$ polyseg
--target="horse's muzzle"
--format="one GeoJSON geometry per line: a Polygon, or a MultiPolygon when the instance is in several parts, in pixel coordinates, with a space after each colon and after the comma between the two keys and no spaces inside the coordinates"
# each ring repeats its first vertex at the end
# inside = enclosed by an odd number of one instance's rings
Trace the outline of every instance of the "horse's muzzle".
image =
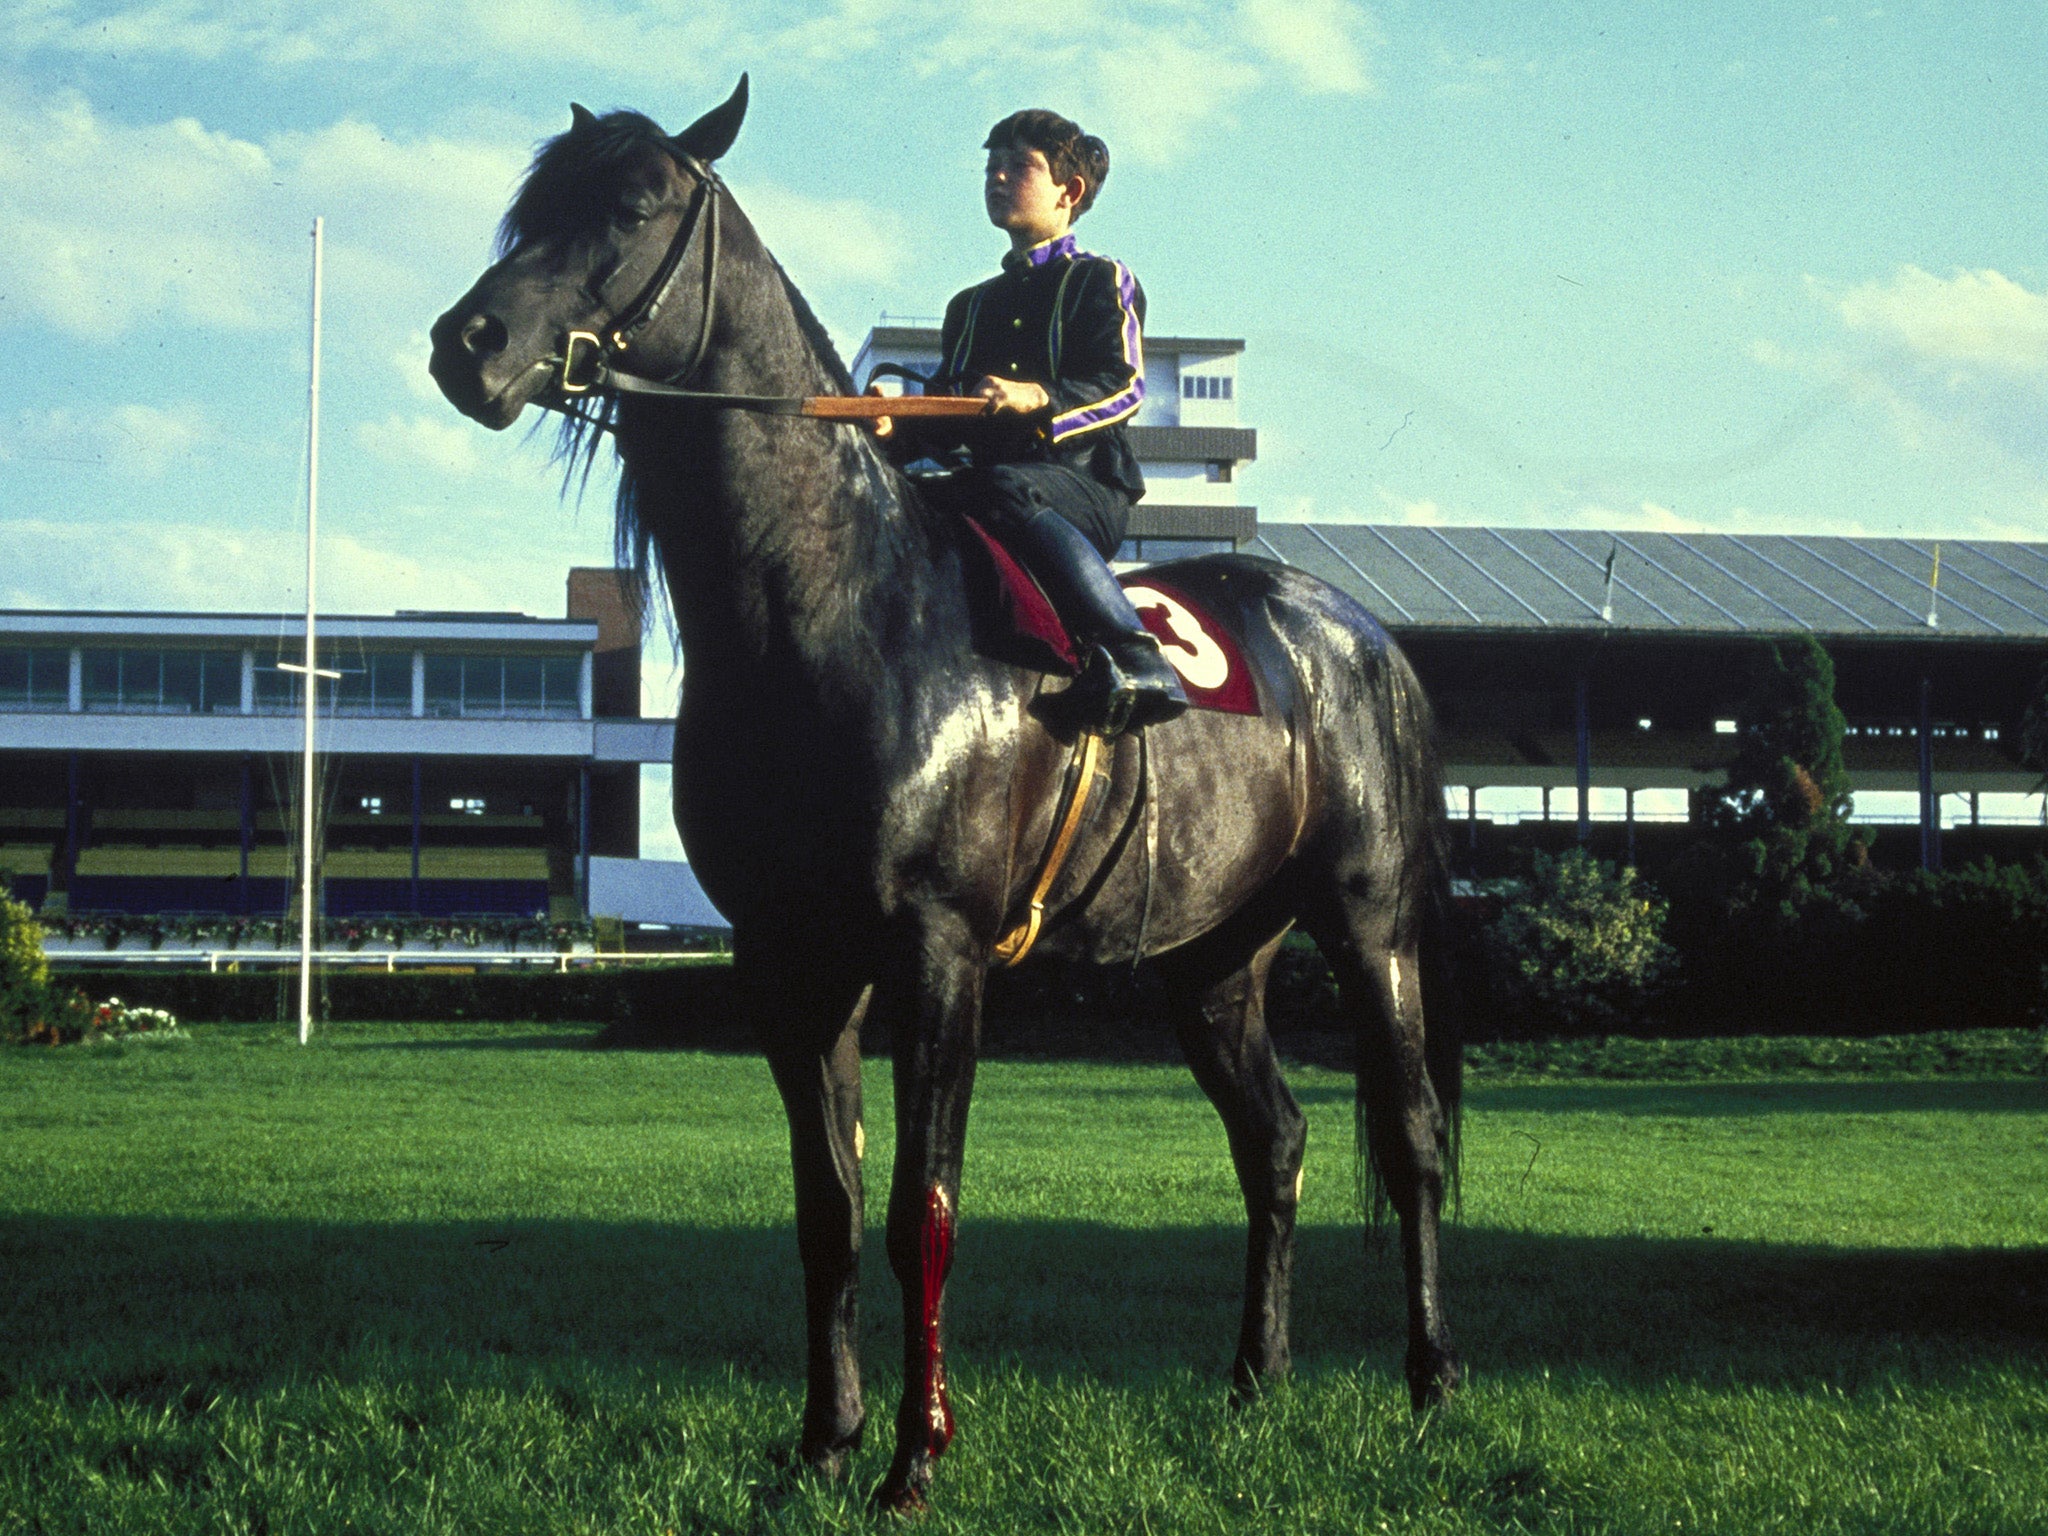
{"type": "Polygon", "coordinates": [[[514,422],[537,387],[533,382],[537,367],[518,368],[507,358],[508,332],[504,322],[491,313],[458,307],[445,313],[432,327],[429,372],[444,395],[463,414],[494,430],[502,430],[514,422]]]}

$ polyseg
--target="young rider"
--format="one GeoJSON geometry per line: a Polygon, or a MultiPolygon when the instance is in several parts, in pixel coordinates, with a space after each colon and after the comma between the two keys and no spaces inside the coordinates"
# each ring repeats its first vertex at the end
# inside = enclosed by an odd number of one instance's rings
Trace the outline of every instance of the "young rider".
{"type": "Polygon", "coordinates": [[[1084,649],[1083,669],[1069,693],[1078,723],[1113,734],[1170,719],[1188,707],[1179,679],[1105,564],[1122,542],[1132,504],[1145,493],[1142,476],[1124,429],[1143,401],[1143,292],[1122,263],[1077,249],[1070,225],[1092,205],[1109,168],[1106,145],[1057,113],[1032,108],[1002,119],[988,135],[984,198],[990,222],[1008,233],[1011,247],[999,274],[953,297],[942,331],[942,367],[931,387],[990,399],[999,420],[970,441],[970,467],[927,486],[943,504],[976,515],[1031,572],[1084,649]]]}

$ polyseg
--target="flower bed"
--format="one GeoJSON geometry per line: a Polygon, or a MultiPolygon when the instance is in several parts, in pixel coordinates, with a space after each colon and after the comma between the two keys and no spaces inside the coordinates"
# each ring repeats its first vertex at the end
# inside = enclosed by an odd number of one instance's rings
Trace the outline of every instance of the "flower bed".
{"type": "Polygon", "coordinates": [[[180,1034],[177,1019],[164,1009],[124,1004],[118,997],[96,1004],[81,990],[59,995],[54,989],[39,1017],[30,1022],[18,1035],[22,1043],[50,1045],[91,1043],[133,1035],[169,1036],[180,1034]]]}

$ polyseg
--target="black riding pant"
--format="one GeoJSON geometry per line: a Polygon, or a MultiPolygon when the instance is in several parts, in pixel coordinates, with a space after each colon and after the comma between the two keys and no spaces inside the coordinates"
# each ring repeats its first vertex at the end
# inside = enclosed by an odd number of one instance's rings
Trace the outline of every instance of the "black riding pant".
{"type": "Polygon", "coordinates": [[[1104,560],[1112,559],[1123,541],[1132,503],[1123,493],[1063,464],[1029,462],[975,467],[956,472],[928,488],[947,509],[976,516],[1000,541],[1006,541],[1013,529],[1043,510],[1051,510],[1082,532],[1104,560]]]}

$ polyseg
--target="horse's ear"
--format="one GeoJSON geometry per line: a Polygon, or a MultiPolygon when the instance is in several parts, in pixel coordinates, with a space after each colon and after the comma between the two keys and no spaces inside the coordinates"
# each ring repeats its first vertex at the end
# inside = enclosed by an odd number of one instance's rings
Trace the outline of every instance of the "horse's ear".
{"type": "Polygon", "coordinates": [[[675,137],[675,142],[681,150],[708,164],[722,157],[730,148],[736,138],[747,109],[749,92],[748,76],[743,72],[734,91],[727,101],[704,115],[675,137]]]}
{"type": "Polygon", "coordinates": [[[580,103],[571,102],[572,123],[570,131],[574,132],[590,125],[595,121],[595,116],[591,111],[580,103]]]}

